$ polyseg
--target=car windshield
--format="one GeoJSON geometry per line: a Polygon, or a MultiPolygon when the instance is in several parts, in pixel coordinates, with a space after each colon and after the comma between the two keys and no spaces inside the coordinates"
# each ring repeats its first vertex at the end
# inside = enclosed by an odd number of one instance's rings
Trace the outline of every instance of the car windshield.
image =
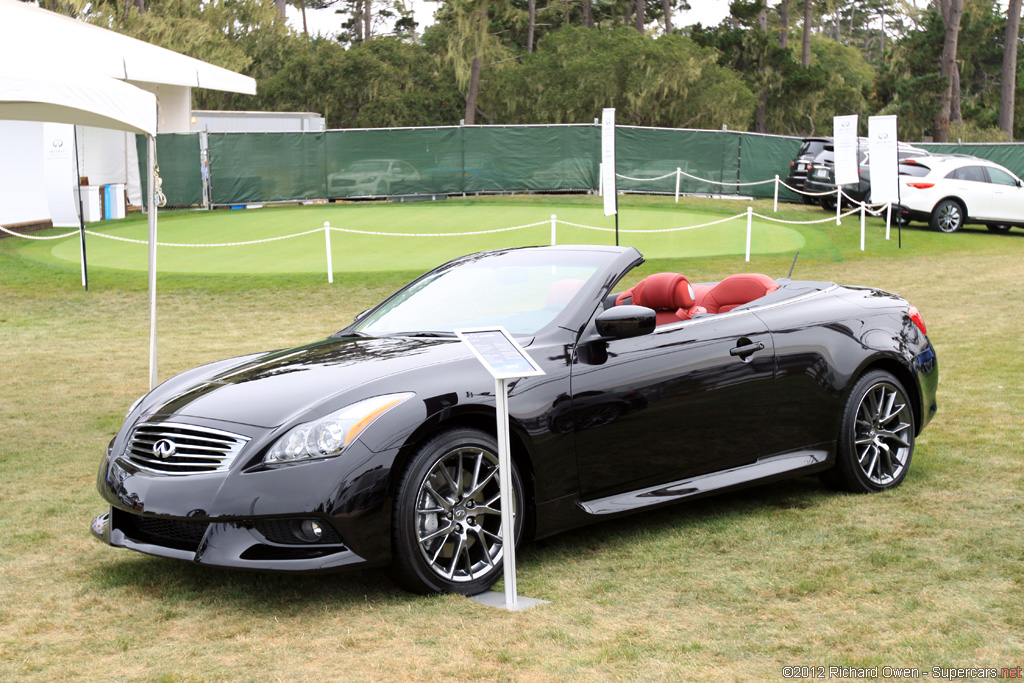
{"type": "Polygon", "coordinates": [[[813,140],[815,141],[804,141],[801,146],[797,154],[798,157],[803,156],[815,156],[825,148],[825,141],[813,140]]]}
{"type": "Polygon", "coordinates": [[[899,163],[898,170],[899,175],[906,175],[918,177],[923,177],[930,173],[931,169],[923,164],[911,162],[899,163]]]}
{"type": "Polygon", "coordinates": [[[389,163],[387,160],[365,160],[351,164],[347,170],[354,172],[361,172],[386,171],[389,163]]]}
{"type": "Polygon", "coordinates": [[[532,335],[551,323],[562,309],[577,295],[584,285],[608,260],[608,253],[580,251],[548,251],[529,249],[475,255],[429,274],[411,284],[369,315],[354,328],[356,332],[373,336],[392,334],[438,333],[449,334],[458,328],[499,325],[516,335],[532,335]]]}

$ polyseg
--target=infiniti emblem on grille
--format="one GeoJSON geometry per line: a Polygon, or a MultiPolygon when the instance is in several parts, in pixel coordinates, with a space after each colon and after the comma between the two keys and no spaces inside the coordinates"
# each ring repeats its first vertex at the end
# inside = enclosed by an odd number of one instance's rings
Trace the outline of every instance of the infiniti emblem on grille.
{"type": "Polygon", "coordinates": [[[167,439],[162,439],[154,443],[152,450],[155,456],[162,459],[170,458],[176,454],[176,445],[174,442],[167,439]]]}

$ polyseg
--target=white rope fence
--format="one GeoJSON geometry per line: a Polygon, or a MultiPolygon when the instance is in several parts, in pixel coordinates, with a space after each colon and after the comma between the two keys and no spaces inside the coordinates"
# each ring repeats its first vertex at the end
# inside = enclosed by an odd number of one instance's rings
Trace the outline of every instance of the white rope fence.
{"type": "MultiPolygon", "coordinates": [[[[323,232],[325,239],[328,282],[333,284],[333,266],[331,240],[331,232],[383,237],[426,238],[460,237],[509,232],[550,225],[550,245],[557,244],[557,224],[569,227],[604,232],[616,232],[615,228],[586,225],[558,219],[553,213],[548,220],[504,228],[446,233],[420,233],[373,231],[331,226],[329,222],[325,222],[323,227],[292,234],[247,241],[216,243],[191,243],[157,242],[157,246],[175,248],[214,248],[244,246],[274,242],[323,232]]],[[[749,263],[751,255],[752,225],[754,217],[773,223],[793,225],[810,225],[831,222],[831,217],[818,220],[802,221],[791,221],[756,213],[748,206],[746,212],[720,219],[699,224],[660,229],[618,229],[622,234],[658,234],[687,231],[719,225],[746,218],[746,234],[745,261],[749,263]]],[[[886,240],[890,238],[889,221],[890,203],[873,205],[857,202],[858,207],[844,213],[837,211],[836,220],[838,226],[841,218],[860,213],[861,238],[860,249],[865,251],[865,216],[869,213],[875,216],[887,211],[886,240]]],[[[78,231],[48,236],[28,235],[0,226],[0,231],[8,235],[33,240],[57,240],[78,235],[78,231]]],[[[89,230],[84,231],[91,236],[132,244],[147,245],[148,241],[117,236],[89,230]]],[[[841,201],[842,192],[840,187],[837,191],[841,201]]]]}
{"type": "MultiPolygon", "coordinates": [[[[681,181],[683,176],[697,181],[714,185],[733,187],[747,187],[774,183],[773,213],[777,213],[780,186],[803,196],[814,197],[836,196],[836,224],[839,225],[841,217],[850,215],[859,211],[878,216],[885,212],[886,216],[886,240],[890,238],[892,202],[873,204],[858,201],[845,194],[840,186],[828,191],[818,192],[810,192],[787,185],[776,173],[773,179],[745,182],[734,181],[730,182],[702,178],[683,171],[678,166],[675,171],[651,178],[639,178],[616,173],[616,177],[634,182],[652,182],[666,179],[674,176],[676,178],[674,195],[676,204],[679,200],[681,181]],[[858,207],[847,214],[840,214],[844,198],[858,207]]],[[[599,189],[599,195],[604,196],[603,182],[599,189]]],[[[808,221],[800,224],[808,224],[827,221],[808,221]]]]}

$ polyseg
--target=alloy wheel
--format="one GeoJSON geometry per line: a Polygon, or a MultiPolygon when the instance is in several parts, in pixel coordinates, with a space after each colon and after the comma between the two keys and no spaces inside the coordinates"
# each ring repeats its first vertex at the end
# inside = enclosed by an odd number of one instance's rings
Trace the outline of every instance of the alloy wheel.
{"type": "Polygon", "coordinates": [[[416,496],[415,513],[415,533],[419,551],[433,573],[447,581],[458,582],[475,581],[501,563],[503,554],[500,490],[497,455],[476,446],[455,448],[446,453],[433,465],[420,485],[416,496]]]}
{"type": "Polygon", "coordinates": [[[868,479],[877,486],[884,487],[899,479],[908,463],[911,451],[913,419],[909,402],[898,387],[887,381],[875,383],[865,394],[857,411],[854,433],[854,442],[857,464],[868,479]]]}
{"type": "Polygon", "coordinates": [[[961,210],[958,204],[951,202],[945,202],[939,209],[937,217],[937,225],[939,230],[946,233],[956,232],[960,227],[963,219],[961,210]]]}

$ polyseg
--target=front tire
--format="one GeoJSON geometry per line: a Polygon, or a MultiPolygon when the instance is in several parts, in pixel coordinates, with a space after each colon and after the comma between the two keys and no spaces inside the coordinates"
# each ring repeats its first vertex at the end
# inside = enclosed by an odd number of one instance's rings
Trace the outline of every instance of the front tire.
{"type": "MultiPolygon", "coordinates": [[[[474,429],[460,428],[437,434],[421,446],[402,475],[395,500],[393,520],[393,563],[390,569],[391,578],[404,589],[419,593],[454,593],[473,595],[486,591],[503,575],[503,558],[500,492],[496,441],[492,436],[474,429]]],[[[512,469],[514,530],[517,541],[521,533],[524,505],[522,483],[514,463],[512,469]]]]}
{"type": "Polygon", "coordinates": [[[909,469],[913,453],[915,428],[913,410],[905,389],[898,379],[886,371],[876,370],[864,375],[857,381],[847,401],[841,424],[837,448],[837,463],[826,475],[826,481],[837,488],[860,493],[871,493],[895,488],[901,484],[909,469]]]}
{"type": "Polygon", "coordinates": [[[958,201],[946,199],[940,202],[934,209],[931,216],[930,224],[932,228],[938,231],[946,233],[952,233],[958,231],[964,225],[965,217],[965,211],[958,201]]]}
{"type": "Polygon", "coordinates": [[[988,230],[995,233],[1004,234],[1009,233],[1011,229],[1011,225],[1001,224],[987,224],[986,226],[988,230]]]}

